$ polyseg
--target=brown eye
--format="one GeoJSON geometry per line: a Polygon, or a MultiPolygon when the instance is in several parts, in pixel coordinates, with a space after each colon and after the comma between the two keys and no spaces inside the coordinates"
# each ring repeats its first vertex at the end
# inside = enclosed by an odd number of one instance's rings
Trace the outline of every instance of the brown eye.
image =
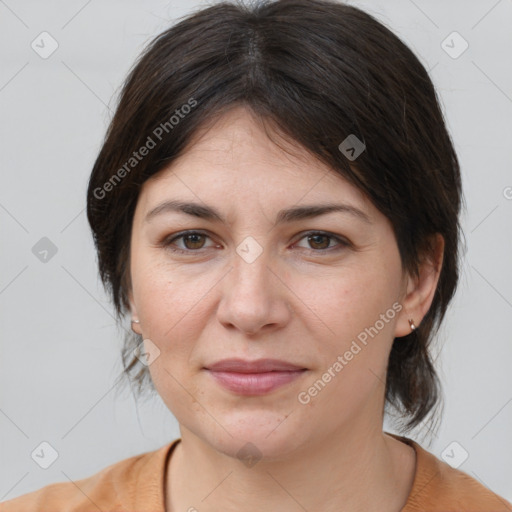
{"type": "MultiPolygon", "coordinates": [[[[187,253],[199,252],[203,249],[214,247],[205,245],[206,240],[211,238],[204,233],[196,231],[191,231],[176,235],[171,238],[167,239],[162,242],[162,246],[173,252],[186,254],[187,253]],[[181,247],[177,242],[181,242],[181,247]]],[[[350,246],[349,242],[339,237],[329,233],[319,232],[311,232],[305,234],[299,241],[306,239],[309,246],[304,248],[312,253],[318,253],[336,251],[350,246]]]]}
{"type": "Polygon", "coordinates": [[[301,240],[306,239],[309,246],[305,248],[308,249],[312,252],[329,252],[332,250],[337,250],[342,249],[351,245],[346,241],[342,239],[337,236],[327,233],[319,232],[310,232],[305,235],[301,240]],[[332,242],[336,242],[333,244],[332,242]]]}
{"type": "Polygon", "coordinates": [[[308,236],[308,241],[312,246],[313,249],[326,249],[329,247],[330,243],[330,237],[329,237],[325,235],[318,234],[316,235],[312,235],[308,236]]]}
{"type": "Polygon", "coordinates": [[[204,244],[204,235],[200,234],[190,234],[186,235],[183,235],[182,237],[185,247],[192,250],[195,249],[201,249],[204,244]]]}
{"type": "Polygon", "coordinates": [[[205,241],[210,238],[210,237],[203,233],[194,231],[189,232],[185,232],[163,241],[162,246],[173,252],[186,253],[198,252],[204,248],[209,248],[205,245],[205,241]],[[180,240],[181,245],[176,244],[180,240]]]}

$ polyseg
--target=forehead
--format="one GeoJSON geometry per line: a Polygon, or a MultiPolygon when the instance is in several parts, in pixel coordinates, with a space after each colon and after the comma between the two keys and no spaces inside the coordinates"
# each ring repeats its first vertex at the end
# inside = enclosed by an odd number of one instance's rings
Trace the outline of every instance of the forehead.
{"type": "Polygon", "coordinates": [[[140,198],[147,208],[171,194],[197,200],[209,198],[223,203],[240,201],[247,202],[257,198],[260,204],[278,202],[292,203],[343,200],[363,208],[371,209],[372,205],[360,190],[353,186],[335,171],[298,144],[280,136],[244,107],[237,107],[226,113],[196,132],[187,147],[177,159],[145,183],[140,198]]]}

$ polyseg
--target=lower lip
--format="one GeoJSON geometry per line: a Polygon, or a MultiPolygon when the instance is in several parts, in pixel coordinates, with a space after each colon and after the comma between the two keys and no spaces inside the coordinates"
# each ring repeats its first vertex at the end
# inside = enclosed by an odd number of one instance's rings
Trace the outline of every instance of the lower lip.
{"type": "Polygon", "coordinates": [[[207,370],[216,380],[220,384],[225,388],[238,394],[245,395],[264,395],[298,378],[305,372],[305,370],[291,371],[278,371],[259,373],[242,373],[214,371],[207,370]]]}

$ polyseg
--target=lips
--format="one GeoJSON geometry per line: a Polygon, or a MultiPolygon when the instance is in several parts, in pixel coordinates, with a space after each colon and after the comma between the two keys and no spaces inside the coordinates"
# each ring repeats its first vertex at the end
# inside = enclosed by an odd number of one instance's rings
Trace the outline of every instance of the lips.
{"type": "Polygon", "coordinates": [[[266,394],[302,376],[307,370],[307,368],[284,361],[273,359],[261,359],[253,361],[249,361],[240,359],[225,359],[208,366],[205,369],[214,379],[219,384],[226,389],[236,394],[257,396],[266,394]]]}
{"type": "Polygon", "coordinates": [[[224,359],[206,367],[206,368],[211,371],[245,373],[261,373],[278,371],[280,372],[304,370],[306,368],[285,361],[274,359],[261,359],[253,361],[249,361],[241,359],[234,359],[224,359]]]}

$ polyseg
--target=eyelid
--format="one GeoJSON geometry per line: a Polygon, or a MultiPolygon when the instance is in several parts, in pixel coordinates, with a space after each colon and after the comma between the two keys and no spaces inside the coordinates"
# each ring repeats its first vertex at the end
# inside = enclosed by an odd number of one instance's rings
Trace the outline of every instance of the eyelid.
{"type": "MultiPolygon", "coordinates": [[[[316,235],[325,236],[336,241],[338,245],[325,249],[314,249],[302,248],[312,254],[325,254],[348,247],[352,247],[352,243],[346,238],[327,231],[317,230],[308,230],[298,234],[296,241],[294,241],[292,245],[296,244],[308,236],[314,236],[316,235]]],[[[210,239],[213,241],[213,237],[206,231],[198,229],[192,229],[174,233],[169,236],[165,237],[159,245],[172,252],[186,254],[200,253],[205,249],[203,248],[194,250],[192,249],[170,248],[171,244],[177,240],[182,239],[188,235],[198,234],[210,239]]]]}

